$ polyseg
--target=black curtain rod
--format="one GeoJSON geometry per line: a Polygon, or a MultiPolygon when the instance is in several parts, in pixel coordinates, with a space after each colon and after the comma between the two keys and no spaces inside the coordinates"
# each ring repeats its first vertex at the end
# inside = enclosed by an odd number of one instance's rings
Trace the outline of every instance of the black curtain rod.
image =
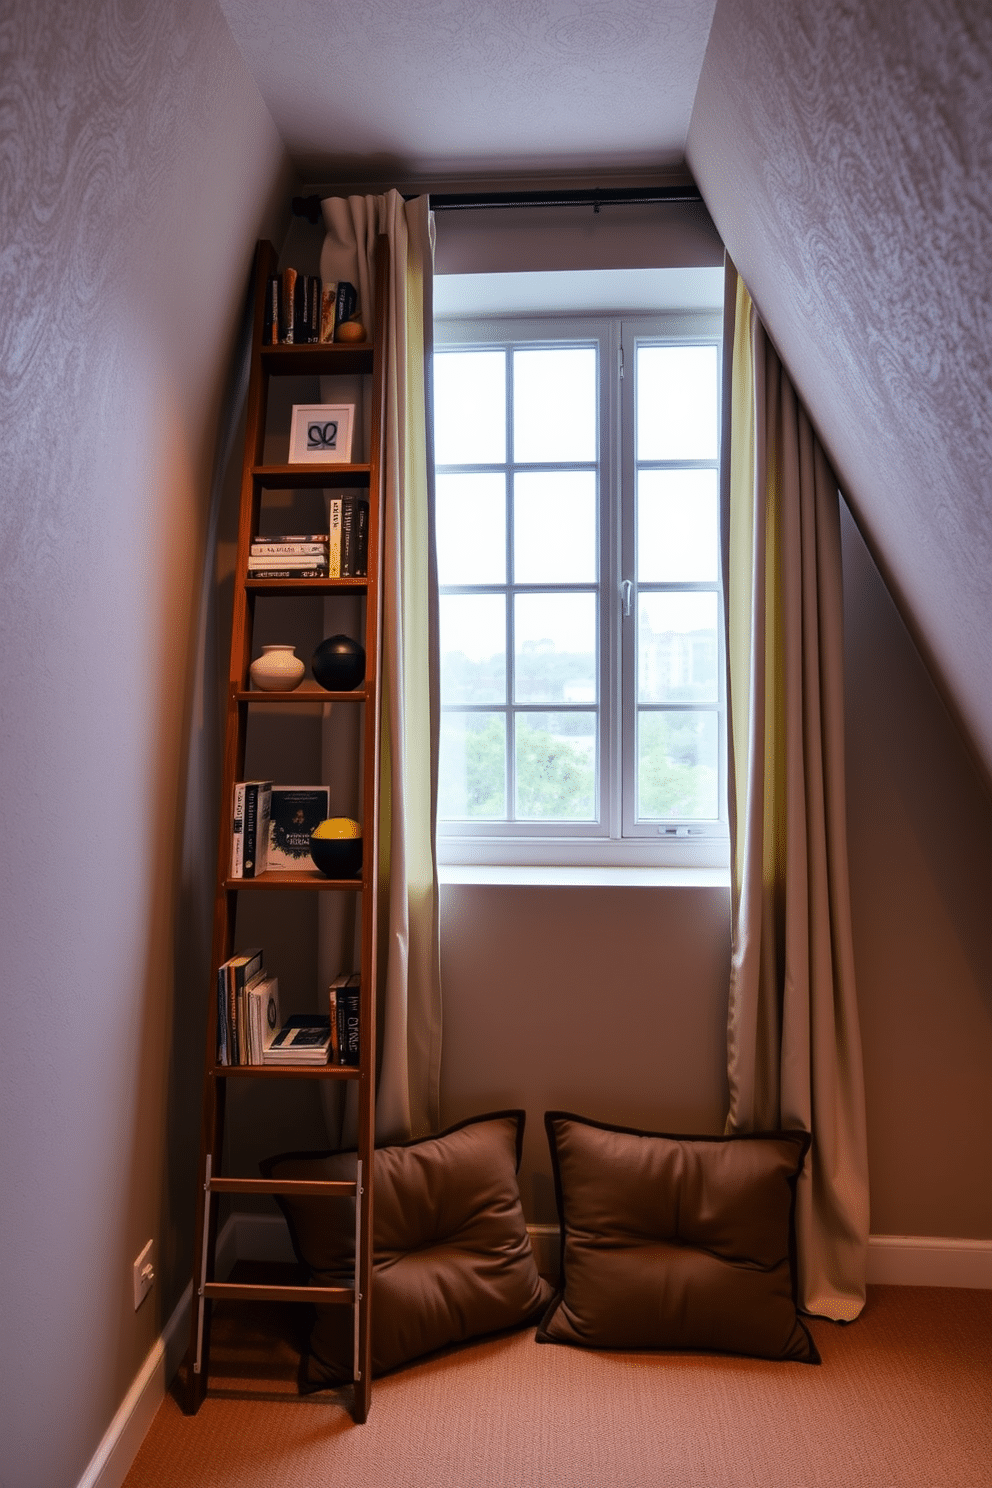
{"type": "MultiPolygon", "coordinates": [[[[658,186],[660,187],[592,189],[490,193],[429,193],[431,210],[438,211],[474,210],[496,208],[571,206],[591,206],[597,214],[603,205],[698,203],[703,199],[695,186],[658,186]]],[[[320,196],[314,195],[307,197],[294,197],[292,205],[294,215],[306,217],[315,226],[320,218],[320,196]]],[[[407,201],[422,193],[412,193],[404,196],[407,201]]]]}

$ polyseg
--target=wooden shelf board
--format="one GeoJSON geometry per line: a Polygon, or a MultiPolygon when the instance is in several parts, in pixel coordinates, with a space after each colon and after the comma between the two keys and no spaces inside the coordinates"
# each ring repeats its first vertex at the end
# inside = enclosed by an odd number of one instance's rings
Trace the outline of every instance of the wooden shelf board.
{"type": "Polygon", "coordinates": [[[238,1078],[243,1077],[265,1079],[317,1079],[358,1080],[361,1072],[358,1067],[327,1064],[315,1065],[269,1065],[257,1066],[229,1065],[215,1065],[212,1072],[215,1078],[238,1078]]]}
{"type": "Polygon", "coordinates": [[[330,579],[245,579],[245,587],[246,591],[298,596],[303,595],[316,595],[349,592],[365,593],[369,582],[365,576],[360,578],[330,579]]]}
{"type": "Polygon", "coordinates": [[[280,690],[266,691],[261,689],[237,690],[233,694],[237,701],[252,704],[267,703],[272,702],[280,704],[326,704],[334,702],[364,703],[367,699],[367,692],[364,686],[349,692],[332,692],[313,685],[298,688],[290,692],[280,690]]]}
{"type": "Polygon", "coordinates": [[[371,341],[360,343],[346,343],[264,346],[260,348],[262,362],[268,372],[275,375],[329,375],[345,373],[371,373],[373,361],[373,347],[371,341]]]}
{"type": "Polygon", "coordinates": [[[364,884],[361,877],[349,879],[330,879],[314,868],[313,870],[295,871],[271,871],[254,878],[226,879],[224,887],[227,891],[287,889],[337,890],[359,892],[364,884]]]}
{"type": "Polygon", "coordinates": [[[257,487],[272,489],[305,489],[335,487],[356,488],[369,486],[371,469],[369,463],[345,464],[341,463],[327,464],[302,464],[279,464],[253,466],[252,471],[252,480],[257,487]]]}

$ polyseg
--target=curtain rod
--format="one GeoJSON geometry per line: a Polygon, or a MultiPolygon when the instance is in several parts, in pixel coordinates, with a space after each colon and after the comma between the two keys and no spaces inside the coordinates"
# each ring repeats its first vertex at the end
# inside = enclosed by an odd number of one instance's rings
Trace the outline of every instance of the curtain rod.
{"type": "MultiPolygon", "coordinates": [[[[604,206],[682,203],[700,203],[703,197],[695,186],[657,186],[648,187],[490,193],[428,193],[432,211],[447,211],[532,207],[591,206],[596,214],[604,206]]],[[[320,220],[320,196],[293,197],[292,208],[294,215],[305,217],[315,226],[320,220]]],[[[409,200],[424,193],[405,194],[404,199],[409,200]]]]}

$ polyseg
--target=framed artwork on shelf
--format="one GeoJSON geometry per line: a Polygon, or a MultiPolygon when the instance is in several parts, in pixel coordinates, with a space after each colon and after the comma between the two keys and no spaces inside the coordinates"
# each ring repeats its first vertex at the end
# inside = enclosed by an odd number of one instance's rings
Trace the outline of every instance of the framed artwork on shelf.
{"type": "Polygon", "coordinates": [[[289,463],[351,463],[354,414],[354,405],[342,404],[293,404],[289,452],[289,463]]]}

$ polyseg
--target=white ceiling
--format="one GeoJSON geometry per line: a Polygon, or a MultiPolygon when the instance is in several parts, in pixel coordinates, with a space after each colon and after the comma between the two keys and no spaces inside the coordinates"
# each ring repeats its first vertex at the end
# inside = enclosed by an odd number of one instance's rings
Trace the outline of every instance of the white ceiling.
{"type": "Polygon", "coordinates": [[[219,0],[231,31],[304,180],[385,180],[608,170],[653,171],[682,167],[689,120],[717,0],[432,0],[219,0]]]}

